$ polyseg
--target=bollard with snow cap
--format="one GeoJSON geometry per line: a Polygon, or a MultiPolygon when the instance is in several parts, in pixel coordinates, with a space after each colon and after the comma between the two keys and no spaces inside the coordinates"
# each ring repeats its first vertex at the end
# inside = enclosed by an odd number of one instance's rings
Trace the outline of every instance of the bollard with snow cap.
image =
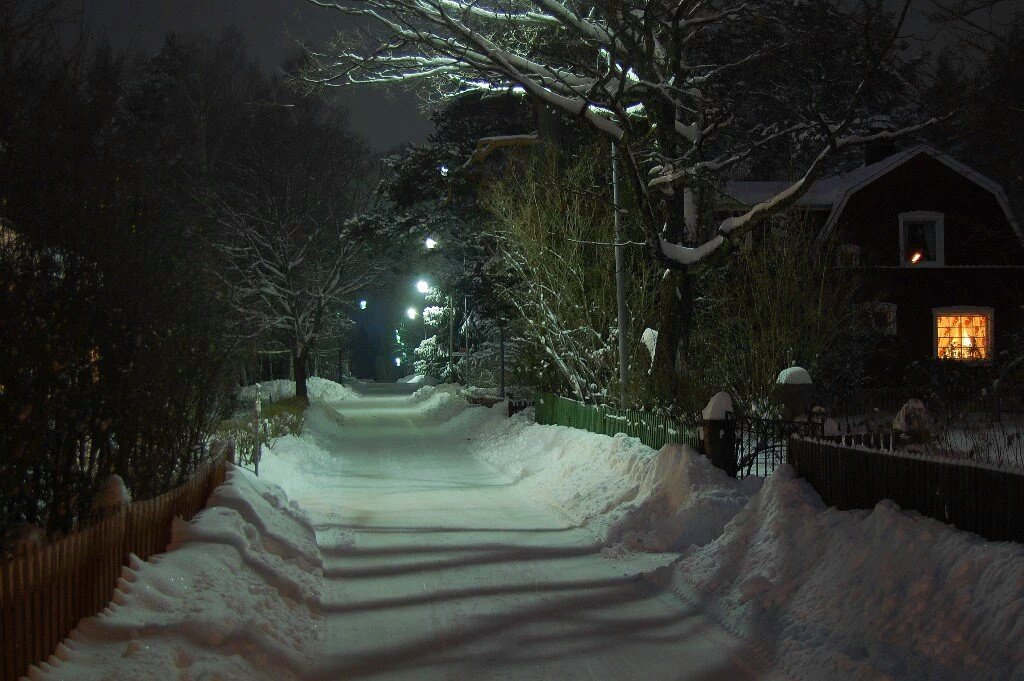
{"type": "Polygon", "coordinates": [[[794,419],[799,416],[806,416],[811,408],[813,397],[813,383],[810,375],[805,368],[794,366],[781,371],[778,375],[775,388],[777,397],[783,408],[783,417],[787,419],[794,419]]]}
{"type": "Polygon", "coordinates": [[[731,477],[737,477],[738,468],[735,450],[735,422],[727,418],[727,413],[731,412],[733,408],[731,397],[727,392],[721,391],[712,397],[702,413],[703,421],[703,437],[704,453],[711,461],[714,466],[722,470],[731,477]]]}

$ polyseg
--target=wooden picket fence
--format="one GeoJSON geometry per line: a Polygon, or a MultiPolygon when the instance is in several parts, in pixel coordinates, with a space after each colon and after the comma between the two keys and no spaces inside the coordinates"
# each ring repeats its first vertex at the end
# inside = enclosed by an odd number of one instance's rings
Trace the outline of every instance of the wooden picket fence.
{"type": "Polygon", "coordinates": [[[30,666],[45,661],[83,618],[100,613],[110,601],[122,569],[133,554],[143,560],[164,551],[170,540],[172,521],[176,516],[188,521],[204,507],[212,491],[225,480],[226,460],[223,456],[205,461],[185,484],[158,497],[130,504],[113,514],[41,548],[0,563],[0,681],[14,681],[27,673],[30,666]]]}
{"type": "Polygon", "coordinates": [[[946,460],[904,451],[871,450],[863,446],[853,446],[794,436],[789,443],[787,461],[797,473],[812,485],[826,504],[842,510],[871,508],[884,499],[890,499],[902,508],[915,511],[994,541],[1024,542],[1024,473],[979,465],[969,461],[946,460]]]}
{"type": "Polygon", "coordinates": [[[660,449],[665,443],[676,443],[687,444],[699,452],[704,450],[700,440],[700,426],[681,423],[666,416],[633,409],[619,409],[602,405],[595,406],[548,393],[537,393],[534,402],[536,423],[541,424],[566,426],[610,436],[620,433],[635,437],[652,449],[660,449]]]}

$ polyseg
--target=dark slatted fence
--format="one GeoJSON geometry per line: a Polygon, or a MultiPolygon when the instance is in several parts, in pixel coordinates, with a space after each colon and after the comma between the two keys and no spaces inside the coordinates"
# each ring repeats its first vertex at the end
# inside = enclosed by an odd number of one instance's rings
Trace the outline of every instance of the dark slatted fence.
{"type": "Polygon", "coordinates": [[[1024,473],[994,468],[967,461],[944,460],[902,451],[873,450],[794,437],[787,450],[787,462],[815,488],[826,504],[845,510],[857,508],[872,508],[882,499],[891,499],[904,509],[914,510],[963,530],[976,533],[990,540],[1024,542],[1024,473]]]}

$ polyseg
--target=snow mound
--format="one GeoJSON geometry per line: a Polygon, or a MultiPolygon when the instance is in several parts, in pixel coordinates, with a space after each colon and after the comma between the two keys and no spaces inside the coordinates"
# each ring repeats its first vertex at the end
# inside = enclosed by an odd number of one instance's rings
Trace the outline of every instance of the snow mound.
{"type": "Polygon", "coordinates": [[[128,567],[123,568],[111,605],[98,615],[84,619],[48,661],[30,671],[32,681],[63,679],[130,680],[167,677],[287,680],[302,678],[310,659],[315,659],[323,645],[318,609],[322,579],[320,552],[309,540],[311,529],[308,519],[289,502],[280,489],[238,468],[230,468],[225,484],[217,489],[211,503],[226,502],[227,506],[211,506],[199,513],[191,523],[176,521],[168,551],[144,563],[133,556],[128,567]]]}
{"type": "MultiPolygon", "coordinates": [[[[346,386],[321,377],[308,377],[307,382],[307,389],[311,403],[333,404],[355,397],[356,393],[346,386]]],[[[291,380],[276,379],[260,383],[260,392],[262,401],[277,401],[295,396],[295,382],[291,380]]],[[[255,402],[256,389],[255,384],[241,388],[236,398],[244,404],[251,404],[255,402]]]]}
{"type": "Polygon", "coordinates": [[[462,394],[462,387],[454,384],[444,384],[436,386],[424,386],[407,398],[416,405],[419,411],[425,418],[437,422],[449,421],[471,406],[462,394]]]}
{"type": "Polygon", "coordinates": [[[525,412],[504,420],[474,443],[474,454],[517,480],[524,491],[556,507],[578,525],[586,525],[599,534],[605,543],[631,549],[657,552],[681,549],[692,544],[703,544],[716,538],[730,518],[740,511],[748,499],[747,487],[714,468],[704,457],[681,445],[667,445],[657,452],[623,433],[611,437],[560,426],[548,426],[533,424],[525,412]]]}
{"type": "Polygon", "coordinates": [[[424,375],[414,374],[397,379],[396,383],[411,384],[418,384],[423,383],[426,377],[424,375]]]}
{"type": "Polygon", "coordinates": [[[741,483],[728,477],[724,472],[714,467],[708,459],[684,445],[666,444],[642,469],[637,497],[643,502],[626,506],[623,514],[609,527],[607,541],[614,545],[622,544],[631,549],[657,552],[680,551],[692,545],[704,545],[720,536],[725,526],[744,506],[749,498],[741,483]]]}
{"type": "Polygon", "coordinates": [[[844,512],[826,508],[809,484],[796,478],[790,466],[780,466],[715,542],[691,550],[675,562],[671,577],[678,592],[699,604],[735,633],[765,645],[796,678],[861,679],[1024,679],[1024,546],[991,542],[913,513],[905,513],[890,502],[882,502],[872,510],[844,512]]]}

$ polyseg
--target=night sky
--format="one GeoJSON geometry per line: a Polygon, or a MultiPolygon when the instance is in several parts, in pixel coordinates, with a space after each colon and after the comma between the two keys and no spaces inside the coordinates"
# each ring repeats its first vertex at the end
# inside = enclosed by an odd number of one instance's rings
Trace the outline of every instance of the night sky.
{"type": "MultiPolygon", "coordinates": [[[[299,0],[85,0],[86,19],[97,33],[107,35],[115,49],[134,49],[148,56],[159,49],[166,34],[172,31],[187,32],[200,31],[215,35],[228,25],[237,26],[247,38],[253,54],[269,73],[282,63],[297,40],[319,43],[331,36],[341,23],[329,10],[319,9],[299,0]]],[[[386,150],[404,142],[422,140],[431,129],[429,121],[421,111],[417,97],[401,90],[362,86],[339,91],[339,99],[351,112],[353,129],[366,136],[377,150],[386,150]]]]}

